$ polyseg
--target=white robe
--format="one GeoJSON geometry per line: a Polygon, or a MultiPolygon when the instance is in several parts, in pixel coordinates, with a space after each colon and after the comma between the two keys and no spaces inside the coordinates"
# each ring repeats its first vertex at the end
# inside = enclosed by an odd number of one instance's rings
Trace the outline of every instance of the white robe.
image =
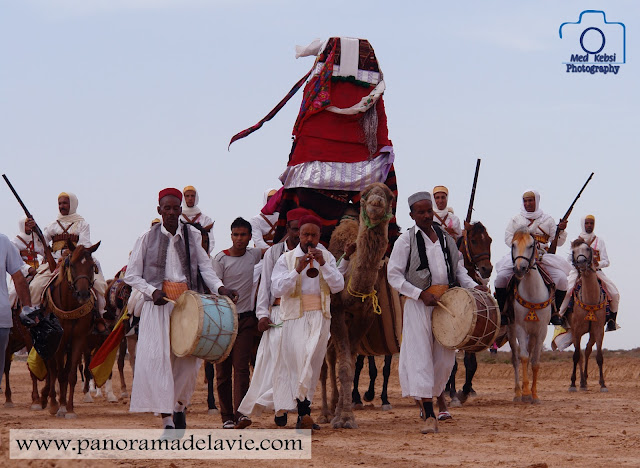
{"type": "MultiPolygon", "coordinates": [[[[170,346],[170,316],[174,305],[170,303],[158,307],[151,300],[144,300],[140,319],[135,371],[130,406],[130,412],[151,412],[171,414],[177,402],[188,405],[195,389],[197,374],[202,361],[192,356],[182,357],[173,356],[170,346]]],[[[156,289],[142,278],[148,231],[137,240],[130,257],[125,276],[125,282],[150,298],[156,289]]],[[[162,233],[170,238],[166,259],[165,280],[173,282],[187,282],[174,244],[183,241],[181,229],[173,236],[162,226],[162,233]]],[[[205,283],[211,290],[216,291],[223,285],[213,270],[209,256],[201,247],[191,252],[192,258],[196,260],[205,283]]],[[[190,233],[194,238],[194,242],[199,246],[201,242],[200,232],[192,227],[190,233]]]]}
{"type": "MultiPolygon", "coordinates": [[[[444,228],[448,229],[453,231],[452,237],[456,240],[462,235],[462,231],[460,219],[453,212],[447,209],[446,213],[438,213],[443,219],[445,225],[444,228]]],[[[444,224],[437,218],[434,214],[433,222],[434,222],[441,226],[444,224]]]]}
{"type": "MultiPolygon", "coordinates": [[[[281,334],[280,347],[274,367],[273,382],[273,393],[274,407],[276,411],[294,411],[297,407],[297,399],[302,401],[306,398],[311,402],[318,382],[330,335],[330,320],[324,316],[321,310],[307,311],[299,318],[284,321],[281,334]]],[[[283,297],[294,292],[298,278],[301,277],[301,294],[320,295],[320,286],[319,277],[309,278],[306,273],[309,265],[300,274],[294,269],[289,271],[284,254],[277,261],[272,274],[272,292],[275,297],[283,297]]],[[[322,267],[314,261],[314,266],[320,270],[332,293],[340,292],[344,287],[344,277],[337,269],[335,259],[331,255],[322,267]]],[[[303,257],[304,253],[298,244],[295,250],[295,257],[303,257]]]]}
{"type": "Polygon", "coordinates": [[[264,235],[267,235],[272,229],[270,223],[275,227],[279,217],[279,213],[276,212],[271,215],[266,215],[258,214],[250,219],[250,223],[252,227],[252,240],[256,248],[266,249],[271,246],[264,240],[264,235]],[[267,220],[264,219],[266,216],[267,220]]]}
{"type": "MultiPolygon", "coordinates": [[[[410,252],[410,232],[406,231],[395,242],[390,258],[387,271],[389,284],[407,298],[403,313],[403,331],[399,362],[399,377],[403,397],[411,397],[418,400],[440,396],[449,378],[455,359],[455,351],[446,349],[434,339],[431,327],[431,318],[433,307],[427,307],[419,298],[422,291],[404,278],[410,252]]],[[[433,284],[448,284],[447,269],[446,264],[439,241],[433,242],[417,227],[415,232],[423,236],[433,284]]],[[[456,278],[463,288],[473,288],[477,284],[467,275],[461,256],[456,267],[456,278]]]]}

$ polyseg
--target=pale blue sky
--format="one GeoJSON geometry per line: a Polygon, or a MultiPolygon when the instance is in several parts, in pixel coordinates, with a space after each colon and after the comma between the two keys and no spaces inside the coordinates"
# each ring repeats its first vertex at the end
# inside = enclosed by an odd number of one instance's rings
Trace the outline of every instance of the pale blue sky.
{"type": "MultiPolygon", "coordinates": [[[[200,207],[215,220],[216,251],[229,246],[229,225],[236,216],[252,217],[259,210],[264,189],[279,186],[277,178],[285,167],[301,95],[296,95],[276,117],[256,133],[226,149],[230,136],[260,120],[312,66],[313,58],[294,59],[294,45],[338,35],[368,38],[375,49],[387,82],[385,97],[390,136],[394,144],[399,188],[399,224],[410,227],[406,199],[411,193],[443,184],[450,188],[450,205],[464,218],[477,156],[483,159],[473,219],[483,221],[494,239],[493,264],[508,251],[503,241],[504,227],[519,208],[521,193],[532,187],[542,192],[541,208],[559,219],[590,172],[596,173],[569,221],[569,238],[578,236],[580,217],[590,211],[597,217],[596,230],[606,241],[612,265],[607,272],[621,289],[620,331],[606,334],[606,348],[637,348],[640,319],[633,306],[638,253],[630,243],[640,227],[634,212],[638,199],[638,66],[634,58],[640,47],[637,34],[640,9],[633,1],[583,2],[468,2],[348,2],[156,0],[1,0],[0,11],[0,170],[9,176],[43,227],[56,218],[58,192],[75,191],[80,201],[78,211],[91,224],[93,241],[103,240],[97,254],[108,277],[127,262],[127,253],[155,215],[157,191],[166,186],[194,185],[200,190],[200,207]],[[627,24],[627,63],[616,76],[567,74],[561,62],[568,60],[557,30],[562,22],[576,21],[581,10],[605,8],[608,20],[627,24]]],[[[0,189],[6,210],[0,231],[12,237],[21,212],[8,190],[0,189]]]]}

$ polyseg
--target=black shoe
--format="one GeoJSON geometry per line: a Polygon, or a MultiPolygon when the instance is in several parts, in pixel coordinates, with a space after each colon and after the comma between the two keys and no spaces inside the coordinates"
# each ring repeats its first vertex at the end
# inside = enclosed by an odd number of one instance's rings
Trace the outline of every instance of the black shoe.
{"type": "Polygon", "coordinates": [[[607,325],[606,330],[607,332],[611,331],[615,331],[617,330],[617,326],[616,322],[612,319],[611,319],[607,321],[607,325]]]}
{"type": "Polygon", "coordinates": [[[184,410],[181,412],[173,412],[173,420],[175,427],[175,429],[186,429],[186,415],[184,410]]]}
{"type": "Polygon", "coordinates": [[[287,414],[286,412],[281,416],[275,416],[274,419],[275,424],[279,427],[285,427],[287,423],[287,414]]]}
{"type": "Polygon", "coordinates": [[[249,426],[252,422],[250,418],[244,415],[240,415],[234,427],[234,429],[244,429],[249,426]]]}
{"type": "Polygon", "coordinates": [[[563,321],[561,316],[556,314],[553,314],[550,319],[550,324],[553,325],[557,326],[561,326],[563,325],[563,321]]]}

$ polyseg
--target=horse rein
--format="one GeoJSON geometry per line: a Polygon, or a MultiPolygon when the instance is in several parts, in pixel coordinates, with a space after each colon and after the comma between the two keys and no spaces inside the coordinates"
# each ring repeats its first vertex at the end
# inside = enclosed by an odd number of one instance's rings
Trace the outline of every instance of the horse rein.
{"type": "Polygon", "coordinates": [[[514,259],[513,254],[513,246],[512,249],[511,253],[512,259],[512,263],[515,265],[516,260],[521,259],[526,260],[528,264],[527,268],[524,273],[525,274],[529,272],[530,270],[535,269],[535,258],[537,249],[534,240],[534,244],[530,247],[532,248],[532,253],[530,257],[526,257],[522,255],[516,256],[514,259]]]}
{"type": "Polygon", "coordinates": [[[463,232],[463,239],[464,251],[465,257],[468,261],[471,264],[477,269],[477,262],[483,260],[490,260],[490,252],[483,252],[476,254],[472,254],[470,248],[468,244],[468,234],[466,228],[463,232]]]}
{"type": "Polygon", "coordinates": [[[94,262],[93,272],[90,277],[86,275],[81,275],[74,278],[73,273],[73,266],[71,263],[69,255],[64,259],[63,267],[66,271],[66,274],[61,274],[65,279],[71,288],[73,292],[74,297],[78,298],[79,291],[77,289],[76,284],[79,280],[84,279],[88,280],[89,286],[89,291],[93,288],[95,281],[94,275],[98,272],[97,266],[94,262]]]}

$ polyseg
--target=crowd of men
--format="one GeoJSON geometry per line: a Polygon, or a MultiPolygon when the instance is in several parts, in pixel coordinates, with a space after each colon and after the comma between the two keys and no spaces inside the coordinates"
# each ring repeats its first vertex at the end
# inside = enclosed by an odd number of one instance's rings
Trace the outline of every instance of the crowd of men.
{"type": "MultiPolygon", "coordinates": [[[[139,319],[139,333],[130,411],[159,413],[164,429],[186,429],[186,410],[191,401],[202,360],[192,356],[178,357],[171,352],[169,331],[173,302],[186,290],[226,295],[235,303],[238,322],[237,337],[227,360],[206,367],[207,377],[215,376],[222,427],[226,429],[244,429],[265,409],[275,411],[274,423],[282,428],[288,424],[288,414],[295,412],[297,428],[318,429],[311,416],[311,405],[328,344],[331,314],[330,295],[342,291],[353,245],[339,264],[320,242],[321,220],[308,210],[298,208],[287,212],[285,240],[273,245],[273,235],[279,214],[258,214],[249,221],[238,217],[230,226],[231,247],[214,253],[213,219],[200,211],[197,189],[190,185],[181,190],[168,188],[158,192],[158,217],[134,244],[123,279],[134,289],[129,300],[129,312],[139,319]],[[251,380],[250,369],[256,333],[262,333],[251,380]],[[314,268],[318,274],[307,274],[314,268]]],[[[420,409],[422,433],[437,432],[437,420],[431,399],[442,394],[454,363],[454,354],[432,338],[431,313],[439,298],[429,286],[442,285],[486,289],[485,285],[477,285],[465,270],[455,242],[462,234],[460,221],[448,204],[448,189],[438,185],[430,192],[419,192],[409,197],[410,216],[416,223],[395,241],[388,264],[388,283],[406,297],[399,374],[403,396],[413,398],[420,409]]],[[[25,317],[41,304],[43,292],[54,274],[51,267],[67,254],[69,243],[91,246],[89,223],[77,213],[78,200],[73,193],[63,192],[58,197],[59,216],[42,232],[51,252],[50,256],[34,232],[34,219],[21,218],[18,233],[12,241],[0,234],[0,262],[12,279],[0,285],[0,356],[4,357],[8,334],[12,325],[11,310],[20,299],[25,317]]],[[[510,247],[514,231],[523,226],[528,227],[538,245],[538,260],[555,282],[557,314],[551,320],[561,326],[577,274],[567,259],[546,251],[558,228],[558,246],[566,242],[566,221],[559,224],[541,210],[538,191],[524,192],[520,213],[512,218],[505,232],[505,243],[510,247]]],[[[598,274],[610,298],[608,330],[615,330],[619,293],[612,282],[601,270],[609,265],[604,241],[594,233],[595,217],[589,214],[581,220],[581,237],[593,248],[598,274]]],[[[507,286],[513,273],[511,256],[507,255],[497,263],[496,297],[502,310],[507,297],[507,286]]],[[[98,300],[97,313],[104,312],[106,283],[98,261],[94,287],[98,300]]],[[[272,190],[265,192],[264,204],[276,192],[272,190]]]]}

